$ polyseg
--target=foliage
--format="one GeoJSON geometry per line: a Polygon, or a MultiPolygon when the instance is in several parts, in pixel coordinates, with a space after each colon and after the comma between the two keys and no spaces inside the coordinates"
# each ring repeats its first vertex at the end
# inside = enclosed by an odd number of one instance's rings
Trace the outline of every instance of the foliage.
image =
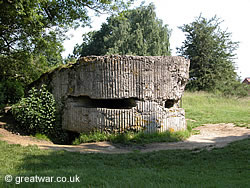
{"type": "Polygon", "coordinates": [[[0,162],[1,170],[0,187],[17,187],[15,177],[31,177],[36,175],[39,177],[72,177],[78,175],[80,182],[58,182],[54,181],[50,182],[21,182],[18,187],[49,187],[85,187],[179,187],[229,187],[250,187],[249,179],[250,139],[234,142],[223,148],[207,150],[172,150],[144,153],[137,151],[126,154],[118,154],[84,153],[49,150],[42,150],[35,146],[31,146],[23,147],[19,145],[12,145],[0,140],[0,162]],[[13,175],[13,180],[10,184],[4,181],[4,176],[8,174],[13,175]]]}
{"type": "Polygon", "coordinates": [[[206,91],[223,90],[222,87],[224,88],[237,80],[237,75],[235,71],[234,63],[235,53],[234,53],[238,46],[238,42],[233,42],[231,39],[231,33],[224,31],[220,28],[221,21],[216,16],[210,19],[209,20],[201,16],[191,23],[183,25],[180,29],[186,33],[186,39],[183,43],[182,47],[178,49],[178,53],[189,59],[191,63],[190,68],[190,80],[187,86],[188,89],[195,91],[203,90],[206,91]]]}
{"type": "Polygon", "coordinates": [[[21,51],[11,53],[8,56],[0,55],[0,80],[2,81],[11,80],[13,79],[23,83],[25,85],[32,82],[33,80],[38,79],[41,74],[49,69],[47,65],[47,61],[45,57],[41,55],[35,55],[29,52],[23,51],[19,50],[21,51]]]}
{"type": "Polygon", "coordinates": [[[183,140],[187,138],[191,135],[191,129],[187,129],[189,130],[183,131],[170,132],[168,131],[160,133],[147,133],[139,132],[137,133],[133,132],[129,132],[118,134],[112,134],[102,133],[98,131],[96,131],[89,133],[81,133],[79,137],[74,140],[73,144],[78,144],[90,142],[109,141],[113,143],[130,144],[144,144],[156,142],[171,142],[183,140]]]}
{"type": "Polygon", "coordinates": [[[109,139],[109,135],[104,133],[102,133],[98,131],[93,131],[95,132],[87,133],[81,133],[80,136],[73,141],[73,144],[76,145],[83,143],[94,142],[107,141],[109,139]]]}
{"type": "Polygon", "coordinates": [[[249,96],[250,90],[250,85],[245,84],[240,82],[241,81],[231,81],[233,82],[226,84],[228,85],[221,86],[221,90],[220,88],[221,93],[225,96],[231,96],[244,97],[249,96]]]}
{"type": "MultiPolygon", "coordinates": [[[[96,55],[104,55],[111,54],[128,55],[151,56],[170,55],[169,38],[170,32],[167,25],[163,25],[162,21],[156,17],[155,8],[153,4],[148,5],[150,6],[141,6],[138,8],[131,10],[124,11],[118,15],[113,15],[107,19],[107,23],[104,23],[99,31],[90,32],[84,35],[82,45],[80,46],[81,50],[81,56],[96,55]]],[[[79,46],[76,46],[75,50],[75,54],[79,54],[79,46]]]]}
{"type": "Polygon", "coordinates": [[[55,122],[56,118],[55,120],[56,111],[55,102],[54,98],[52,94],[48,92],[45,85],[43,85],[39,90],[32,88],[29,92],[29,96],[25,98],[21,98],[23,99],[18,103],[12,106],[12,113],[15,119],[19,124],[21,126],[25,129],[31,134],[39,133],[46,134],[50,134],[53,129],[55,122]]]}
{"type": "Polygon", "coordinates": [[[50,140],[45,134],[37,133],[34,135],[35,138],[41,140],[50,141],[50,140]]]}
{"type": "Polygon", "coordinates": [[[125,8],[133,0],[100,0],[88,0],[84,1],[64,0],[59,0],[55,1],[47,0],[18,1],[0,0],[1,11],[0,12],[0,80],[7,80],[10,78],[16,77],[26,84],[38,78],[42,72],[46,71],[49,67],[57,65],[62,63],[61,53],[63,49],[62,42],[65,38],[66,31],[70,28],[75,28],[79,26],[85,26],[90,24],[89,9],[98,12],[103,12],[119,10],[125,8]]]}
{"type": "Polygon", "coordinates": [[[56,109],[56,104],[53,95],[46,89],[46,85],[42,85],[40,89],[33,88],[29,91],[29,95],[25,98],[22,98],[20,102],[12,106],[12,113],[14,118],[18,124],[19,128],[26,134],[29,134],[40,137],[47,136],[53,143],[64,144],[71,142],[69,139],[71,139],[69,133],[61,128],[61,115],[56,109]]]}
{"type": "Polygon", "coordinates": [[[249,97],[242,98],[230,97],[226,97],[223,95],[216,95],[211,93],[201,92],[185,92],[182,101],[183,107],[185,110],[185,116],[189,125],[193,128],[205,124],[228,123],[232,123],[238,126],[242,126],[250,128],[250,118],[249,114],[250,110],[250,102],[249,97]]]}
{"type": "Polygon", "coordinates": [[[0,82],[0,105],[7,104],[13,104],[18,102],[24,95],[24,90],[23,86],[20,82],[13,80],[6,80],[8,81],[4,81],[0,82]]]}

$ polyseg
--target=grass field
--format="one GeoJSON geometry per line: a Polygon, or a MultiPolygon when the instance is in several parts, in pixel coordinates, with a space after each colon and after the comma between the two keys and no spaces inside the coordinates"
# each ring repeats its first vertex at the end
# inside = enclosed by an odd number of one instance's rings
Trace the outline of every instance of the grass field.
{"type": "MultiPolygon", "coordinates": [[[[80,182],[74,183],[19,183],[21,187],[88,187],[250,187],[249,177],[250,162],[250,139],[234,143],[222,149],[214,149],[211,151],[204,150],[199,152],[184,150],[178,150],[162,151],[143,154],[139,153],[108,155],[110,154],[86,154],[72,153],[64,151],[48,151],[40,150],[34,146],[24,147],[16,145],[9,145],[3,142],[0,142],[1,153],[0,154],[1,176],[2,180],[0,187],[15,186],[15,176],[23,176],[27,177],[36,176],[52,176],[55,178],[61,176],[68,177],[78,175],[80,182]],[[12,175],[14,179],[12,183],[8,183],[4,182],[4,176],[8,174],[12,175]]],[[[16,180],[20,181],[20,177],[16,180]]]]}
{"type": "Polygon", "coordinates": [[[242,126],[250,128],[250,98],[228,98],[217,96],[210,94],[202,92],[193,93],[185,92],[182,102],[184,108],[186,113],[186,118],[189,119],[187,123],[193,127],[201,126],[199,125],[213,123],[211,124],[220,123],[233,123],[238,126],[242,126]]]}
{"type": "MultiPolygon", "coordinates": [[[[0,187],[86,187],[250,187],[249,175],[250,171],[250,139],[235,142],[224,148],[214,149],[210,151],[204,150],[199,151],[179,150],[173,150],[144,153],[136,152],[128,154],[118,154],[114,155],[106,154],[84,154],[61,151],[41,150],[34,146],[23,147],[18,145],[10,145],[4,142],[0,141],[0,187]],[[55,181],[57,177],[70,177],[78,175],[80,182],[70,183],[60,183],[56,182],[50,183],[25,183],[25,178],[21,184],[21,177],[33,177],[33,181],[36,175],[40,177],[53,176],[55,181]],[[13,179],[12,183],[4,182],[5,175],[12,175],[13,179]]],[[[185,108],[187,118],[197,122],[189,121],[192,126],[198,126],[207,123],[234,123],[244,126],[249,126],[249,100],[245,99],[237,99],[217,98],[212,95],[204,93],[186,93],[183,99],[183,107],[185,108]]]]}

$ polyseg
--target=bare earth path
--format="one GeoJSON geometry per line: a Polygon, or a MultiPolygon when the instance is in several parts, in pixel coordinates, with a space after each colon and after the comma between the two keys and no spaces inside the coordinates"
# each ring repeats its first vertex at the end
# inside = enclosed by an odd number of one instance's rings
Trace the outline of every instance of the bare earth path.
{"type": "MultiPolygon", "coordinates": [[[[102,153],[107,153],[111,154],[116,153],[127,153],[135,151],[146,152],[174,149],[205,149],[203,148],[209,149],[226,146],[228,143],[246,138],[250,138],[250,129],[245,128],[241,127],[237,127],[232,124],[209,124],[199,127],[194,130],[200,130],[200,134],[196,135],[192,135],[189,139],[181,142],[161,143],[155,143],[149,144],[142,146],[123,146],[107,142],[87,143],[79,145],[60,145],[54,144],[50,142],[36,139],[29,136],[23,136],[11,133],[3,128],[0,128],[0,140],[6,141],[7,143],[14,144],[19,144],[23,146],[32,145],[36,145],[41,149],[64,150],[73,152],[90,153],[95,153],[93,152],[102,153]]],[[[0,126],[4,124],[3,122],[0,122],[0,126]]]]}

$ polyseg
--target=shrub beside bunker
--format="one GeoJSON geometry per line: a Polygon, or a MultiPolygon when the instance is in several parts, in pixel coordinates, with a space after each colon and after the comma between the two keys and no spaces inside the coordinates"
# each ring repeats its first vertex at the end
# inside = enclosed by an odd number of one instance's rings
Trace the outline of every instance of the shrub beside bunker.
{"type": "Polygon", "coordinates": [[[49,139],[55,143],[68,143],[68,133],[61,128],[60,114],[56,110],[56,103],[52,94],[46,89],[46,85],[42,85],[40,89],[32,88],[28,93],[27,97],[21,99],[21,101],[16,104],[12,106],[12,110],[11,111],[14,118],[18,124],[21,129],[27,134],[35,135],[39,133],[48,136],[49,139]]]}

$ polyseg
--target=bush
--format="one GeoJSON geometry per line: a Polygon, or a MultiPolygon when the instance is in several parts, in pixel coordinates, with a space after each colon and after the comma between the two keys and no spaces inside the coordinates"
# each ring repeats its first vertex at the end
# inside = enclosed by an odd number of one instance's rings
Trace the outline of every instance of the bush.
{"type": "Polygon", "coordinates": [[[213,93],[217,96],[226,97],[235,97],[240,98],[247,97],[249,94],[250,90],[250,86],[246,84],[242,83],[238,81],[232,81],[231,83],[227,83],[223,85],[220,86],[222,87],[213,90],[212,93],[213,93]]]}
{"type": "Polygon", "coordinates": [[[224,96],[232,96],[241,97],[245,97],[249,95],[250,87],[249,85],[235,81],[235,82],[232,83],[226,87],[223,88],[223,92],[224,96]]]}
{"type": "Polygon", "coordinates": [[[250,86],[246,84],[239,82],[241,81],[232,80],[232,81],[221,84],[218,84],[217,86],[210,90],[200,90],[195,86],[195,82],[193,81],[189,81],[185,89],[185,90],[190,92],[201,91],[210,92],[215,94],[219,96],[228,97],[239,97],[239,98],[248,96],[250,92],[250,86]]]}
{"type": "Polygon", "coordinates": [[[17,121],[19,128],[27,134],[35,135],[40,134],[47,136],[53,143],[62,144],[67,144],[71,142],[72,134],[74,138],[74,134],[69,132],[62,129],[61,124],[61,114],[56,109],[56,103],[52,94],[46,89],[46,85],[42,85],[42,86],[39,90],[34,88],[31,89],[28,94],[30,94],[26,98],[22,98],[20,102],[12,106],[12,110],[11,111],[15,120],[17,121]]]}
{"type": "Polygon", "coordinates": [[[29,96],[25,98],[22,98],[20,102],[12,106],[12,113],[15,119],[19,124],[23,128],[29,133],[31,134],[40,133],[45,134],[49,134],[52,130],[54,126],[55,122],[55,116],[56,112],[55,101],[53,95],[49,92],[47,90],[44,84],[39,90],[32,88],[29,92],[29,96]]]}

